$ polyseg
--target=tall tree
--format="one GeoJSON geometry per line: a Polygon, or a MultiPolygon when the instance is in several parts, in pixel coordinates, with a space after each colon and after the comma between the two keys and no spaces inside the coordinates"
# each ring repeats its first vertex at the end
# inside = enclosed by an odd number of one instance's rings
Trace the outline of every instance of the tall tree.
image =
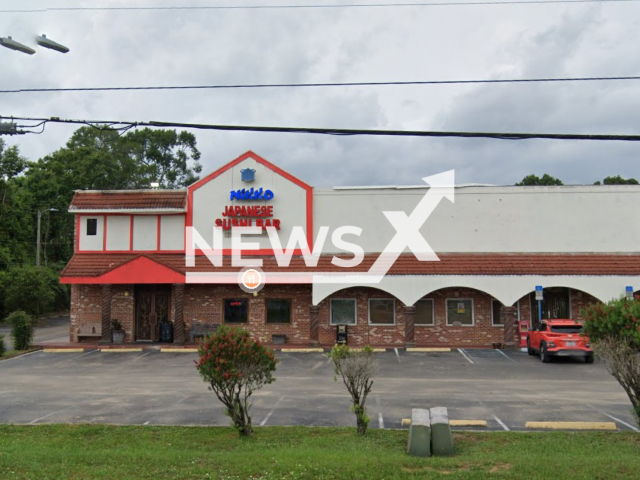
{"type": "Polygon", "coordinates": [[[635,178],[630,178],[626,179],[618,175],[616,176],[607,176],[602,182],[598,181],[595,182],[594,185],[602,185],[600,184],[609,185],[636,185],[640,184],[635,178]]]}
{"type": "Polygon", "coordinates": [[[534,174],[528,175],[523,178],[522,181],[515,184],[517,186],[534,186],[539,185],[544,186],[559,185],[563,185],[563,182],[559,179],[551,176],[545,173],[542,177],[539,177],[534,174]]]}

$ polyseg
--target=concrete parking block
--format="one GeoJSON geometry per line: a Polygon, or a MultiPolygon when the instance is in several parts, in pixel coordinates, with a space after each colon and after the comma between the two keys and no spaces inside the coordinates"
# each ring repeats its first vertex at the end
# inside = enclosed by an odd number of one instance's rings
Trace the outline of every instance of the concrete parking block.
{"type": "Polygon", "coordinates": [[[141,352],[144,350],[141,348],[119,348],[117,349],[100,349],[101,352],[106,353],[126,353],[137,352],[141,352]]]}
{"type": "Polygon", "coordinates": [[[83,348],[45,348],[44,350],[43,348],[43,353],[80,353],[85,351],[85,349],[83,348]]]}
{"type": "Polygon", "coordinates": [[[161,347],[160,352],[165,353],[197,353],[199,349],[195,348],[162,348],[161,347]]]}
{"type": "Polygon", "coordinates": [[[485,420],[450,420],[449,424],[453,427],[487,427],[487,421],[485,420]]]}
{"type": "Polygon", "coordinates": [[[321,348],[283,348],[280,350],[284,353],[323,353],[325,349],[321,348]]]}
{"type": "Polygon", "coordinates": [[[452,348],[438,348],[415,347],[411,348],[406,348],[406,352],[450,352],[452,348]]]}
{"type": "Polygon", "coordinates": [[[528,429],[547,429],[570,430],[617,430],[617,425],[613,422],[526,422],[525,427],[528,429]]]}

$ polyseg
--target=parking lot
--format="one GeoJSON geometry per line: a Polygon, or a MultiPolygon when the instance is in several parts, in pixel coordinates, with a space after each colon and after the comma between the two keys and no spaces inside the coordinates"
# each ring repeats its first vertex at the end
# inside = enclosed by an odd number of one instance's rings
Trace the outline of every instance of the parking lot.
{"type": "MultiPolygon", "coordinates": [[[[527,421],[615,422],[620,430],[635,429],[627,396],[599,361],[588,366],[581,361],[563,358],[546,365],[525,353],[490,350],[455,349],[450,352],[409,353],[402,350],[391,349],[376,355],[379,361],[379,371],[367,404],[372,428],[401,428],[402,419],[410,417],[411,407],[448,406],[451,419],[487,421],[486,429],[505,430],[524,430],[527,421]]],[[[0,423],[28,424],[89,422],[118,424],[229,425],[221,405],[200,378],[194,366],[195,353],[170,353],[153,350],[126,353],[90,350],[79,353],[36,353],[0,362],[0,423]]],[[[275,382],[256,393],[252,412],[255,425],[270,425],[355,426],[348,395],[341,381],[334,382],[332,364],[323,353],[280,353],[275,382]]]]}

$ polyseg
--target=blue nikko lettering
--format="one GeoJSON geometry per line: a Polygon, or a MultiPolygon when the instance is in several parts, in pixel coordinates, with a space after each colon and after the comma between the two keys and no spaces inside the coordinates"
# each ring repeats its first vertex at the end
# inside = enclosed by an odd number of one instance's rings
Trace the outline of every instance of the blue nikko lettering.
{"type": "Polygon", "coordinates": [[[230,191],[230,200],[270,200],[274,198],[274,193],[270,190],[264,190],[263,188],[257,189],[252,188],[250,189],[245,189],[230,191]]]}

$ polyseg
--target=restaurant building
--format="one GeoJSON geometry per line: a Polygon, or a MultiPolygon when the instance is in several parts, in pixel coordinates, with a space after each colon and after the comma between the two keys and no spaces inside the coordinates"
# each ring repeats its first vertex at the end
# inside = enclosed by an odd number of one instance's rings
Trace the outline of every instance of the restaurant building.
{"type": "Polygon", "coordinates": [[[403,211],[408,218],[431,189],[418,178],[415,186],[388,186],[315,188],[250,151],[182,190],[77,191],[68,210],[76,215],[75,253],[61,275],[61,283],[71,284],[71,342],[111,344],[113,319],[125,329],[125,343],[169,340],[180,346],[193,340],[190,334],[224,324],[241,325],[265,343],[285,343],[292,346],[332,346],[336,341],[337,325],[347,325],[348,345],[451,347],[519,346],[519,326],[536,324],[538,317],[535,286],[543,286],[542,317],[581,319],[581,309],[595,301],[607,301],[640,287],[640,223],[634,221],[640,196],[639,186],[457,186],[437,205],[418,231],[439,257],[439,261],[419,261],[409,247],[399,255],[379,284],[357,279],[375,263],[399,229],[388,218],[403,211]],[[239,287],[236,273],[243,267],[232,265],[233,227],[256,226],[259,232],[242,239],[254,243],[252,250],[242,250],[242,258],[260,262],[268,281],[258,293],[248,293],[239,287]],[[325,240],[316,266],[308,265],[298,244],[288,266],[282,266],[266,228],[272,226],[284,250],[297,230],[310,247],[325,240]],[[215,227],[220,231],[222,262],[214,266],[203,245],[214,243],[215,227]],[[341,266],[341,261],[353,260],[355,243],[364,251],[361,262],[351,267],[341,266]],[[333,235],[343,226],[354,226],[360,234],[333,235]],[[163,338],[163,325],[171,325],[172,338],[163,338]],[[186,247],[195,245],[193,260],[189,262],[186,247]]]}

